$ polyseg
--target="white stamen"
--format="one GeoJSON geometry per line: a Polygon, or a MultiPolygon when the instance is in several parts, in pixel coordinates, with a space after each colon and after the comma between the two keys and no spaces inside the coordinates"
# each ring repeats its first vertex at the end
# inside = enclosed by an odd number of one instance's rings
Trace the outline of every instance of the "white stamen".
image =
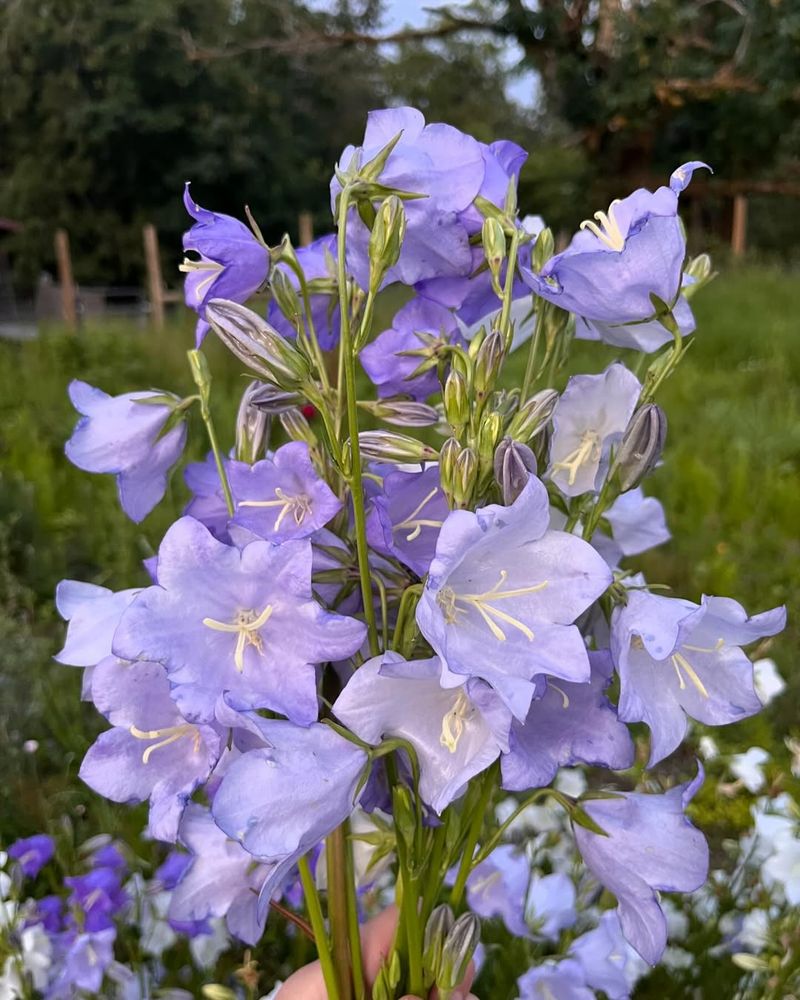
{"type": "Polygon", "coordinates": [[[251,610],[242,610],[237,613],[236,618],[232,623],[223,622],[209,618],[203,618],[203,624],[213,630],[237,635],[237,641],[234,654],[234,660],[237,670],[241,673],[244,669],[244,653],[248,645],[254,646],[260,654],[263,654],[263,641],[259,631],[268,621],[272,614],[274,609],[272,605],[267,605],[261,613],[257,615],[251,610]]]}
{"type": "Polygon", "coordinates": [[[299,494],[295,496],[291,496],[284,492],[281,487],[276,487],[274,491],[278,499],[270,501],[243,501],[239,503],[239,507],[265,508],[276,507],[282,508],[272,530],[278,531],[282,522],[287,515],[291,513],[297,526],[301,525],[306,516],[311,513],[311,498],[305,494],[299,494]]]}
{"type": "Polygon", "coordinates": [[[460,690],[450,710],[443,716],[440,740],[441,745],[447,748],[450,753],[455,753],[460,739],[464,731],[465,723],[473,714],[472,706],[464,691],[460,690]]]}
{"type": "Polygon", "coordinates": [[[583,435],[579,445],[562,460],[554,463],[552,467],[553,471],[562,469],[568,471],[568,483],[570,487],[574,485],[580,468],[587,462],[595,463],[599,461],[601,452],[599,435],[594,430],[587,430],[583,435]]]}
{"type": "Polygon", "coordinates": [[[411,529],[405,540],[409,542],[414,541],[420,534],[423,527],[431,527],[440,528],[443,524],[442,520],[426,519],[420,519],[416,517],[422,510],[435,496],[439,490],[438,486],[433,488],[410,514],[402,521],[393,527],[393,530],[400,530],[411,529]]]}
{"type": "Polygon", "coordinates": [[[147,764],[154,751],[169,745],[188,735],[193,734],[194,742],[193,751],[198,753],[201,743],[201,737],[199,729],[192,724],[187,723],[155,730],[144,731],[133,725],[129,729],[130,734],[139,740],[159,740],[145,750],[142,756],[143,763],[147,764]]]}
{"type": "Polygon", "coordinates": [[[625,244],[625,237],[622,233],[614,211],[620,200],[616,199],[610,205],[607,213],[599,211],[594,214],[597,223],[590,220],[583,221],[580,225],[580,229],[589,231],[610,249],[614,251],[623,251],[625,244]]]}
{"type": "Polygon", "coordinates": [[[678,677],[680,690],[685,690],[686,686],[682,671],[686,674],[695,686],[702,697],[709,698],[708,692],[692,665],[689,662],[681,653],[675,652],[670,657],[678,677]]]}
{"type": "Polygon", "coordinates": [[[542,590],[548,585],[547,581],[532,586],[505,590],[500,589],[508,577],[508,571],[501,570],[498,582],[489,590],[480,594],[456,594],[451,587],[442,588],[437,597],[437,602],[442,609],[445,619],[449,623],[455,622],[459,613],[464,614],[466,609],[457,607],[459,602],[475,609],[481,617],[497,641],[505,641],[507,637],[497,620],[519,630],[531,642],[535,637],[534,632],[519,619],[493,606],[499,600],[521,597],[542,590]]]}

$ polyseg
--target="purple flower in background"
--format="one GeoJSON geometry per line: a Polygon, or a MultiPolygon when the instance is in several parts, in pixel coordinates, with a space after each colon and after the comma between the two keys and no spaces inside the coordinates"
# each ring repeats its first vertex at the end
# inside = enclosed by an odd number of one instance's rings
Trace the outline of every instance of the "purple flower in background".
{"type": "Polygon", "coordinates": [[[113,947],[117,929],[108,927],[96,931],[78,934],[66,942],[68,946],[61,963],[58,974],[47,992],[47,998],[66,998],[70,1000],[83,993],[98,995],[101,989],[106,970],[114,960],[113,947]]]}
{"type": "MultiPolygon", "coordinates": [[[[532,476],[516,501],[509,507],[490,505],[475,512],[451,511],[441,530],[429,575],[416,612],[420,630],[452,674],[480,677],[492,686],[518,719],[525,720],[535,690],[534,675],[543,674],[577,682],[590,679],[589,658],[579,630],[572,624],[608,587],[613,577],[604,560],[585,542],[570,534],[549,530],[549,498],[543,483],[532,476]]],[[[459,676],[443,683],[460,684],[459,676]]]]}
{"type": "Polygon", "coordinates": [[[397,559],[422,578],[427,572],[434,554],[439,531],[449,511],[449,506],[441,488],[438,464],[434,464],[421,471],[395,470],[383,476],[381,492],[373,496],[367,518],[367,535],[370,546],[377,551],[397,559]]]}
{"type": "MultiPolygon", "coordinates": [[[[230,517],[221,484],[213,453],[209,453],[205,460],[187,465],[184,471],[184,479],[193,496],[183,513],[192,517],[206,526],[215,538],[226,543],[230,542],[228,527],[230,517]]],[[[224,467],[230,483],[234,470],[250,468],[247,464],[230,459],[223,459],[224,467]]]]}
{"type": "Polygon", "coordinates": [[[270,260],[268,249],[259,242],[249,228],[233,217],[203,209],[191,198],[187,181],[183,197],[185,208],[196,223],[183,235],[183,250],[199,254],[199,260],[185,259],[180,269],[187,274],[184,288],[186,304],[199,315],[196,331],[196,345],[199,347],[210,327],[204,317],[205,307],[211,299],[218,298],[230,300],[243,304],[258,290],[268,277],[270,260]]]}
{"type": "Polygon", "coordinates": [[[593,989],[605,992],[610,1000],[627,1000],[636,982],[646,970],[646,965],[624,937],[616,910],[602,913],[598,926],[577,938],[570,947],[569,955],[580,963],[588,985],[593,989]]]}
{"type": "MultiPolygon", "coordinates": [[[[335,283],[337,279],[336,264],[338,255],[336,234],[329,234],[317,239],[308,246],[296,248],[295,253],[307,282],[320,281],[335,283]]],[[[322,350],[332,350],[340,339],[340,314],[337,291],[332,283],[331,291],[327,293],[310,291],[311,318],[322,350]]],[[[267,315],[268,322],[283,335],[290,338],[296,336],[296,330],[279,308],[276,301],[272,299],[269,304],[267,315]]],[[[292,286],[299,291],[299,281],[294,271],[285,264],[279,264],[278,268],[285,273],[292,286]]]]}
{"type": "Polygon", "coordinates": [[[520,992],[518,1000],[595,1000],[595,994],[587,987],[581,966],[572,960],[566,959],[557,962],[549,961],[531,969],[518,980],[520,992]]]}
{"type": "Polygon", "coordinates": [[[624,722],[644,721],[651,730],[650,767],[671,753],[685,737],[688,716],[708,725],[723,725],[757,713],[762,706],[754,687],[752,664],[740,646],[781,631],[785,627],[786,611],[782,606],[749,618],[741,605],[731,599],[703,596],[700,606],[685,600],[654,595],[647,592],[631,592],[626,606],[617,608],[612,616],[611,648],[621,684],[618,714],[624,722]]]}
{"type": "MultiPolygon", "coordinates": [[[[407,223],[405,238],[397,264],[388,271],[385,284],[397,281],[410,285],[435,275],[468,275],[472,259],[468,226],[458,215],[469,208],[482,186],[486,169],[480,143],[447,124],[426,124],[423,115],[416,109],[405,107],[369,112],[362,147],[347,146],[340,158],[339,169],[347,171],[353,161],[363,167],[400,133],[400,137],[377,180],[384,186],[425,196],[404,202],[407,223]]],[[[369,276],[368,240],[370,232],[353,207],[348,220],[347,237],[348,267],[362,288],[367,288],[369,276]]],[[[331,183],[331,203],[333,208],[342,185],[335,176],[331,183]]]]}
{"type": "Polygon", "coordinates": [[[172,400],[177,405],[180,401],[176,396],[158,391],[133,392],[114,397],[82,381],[74,380],[69,385],[69,396],[74,407],[82,416],[65,447],[67,458],[81,470],[96,473],[111,473],[116,475],[119,498],[123,511],[135,522],[140,522],[164,496],[170,471],[182,454],[186,438],[186,429],[183,422],[164,432],[165,426],[173,412],[172,400]],[[171,401],[155,403],[158,398],[171,401]]]}
{"type": "Polygon", "coordinates": [[[450,344],[463,344],[455,318],[449,310],[434,302],[417,297],[401,308],[394,317],[391,328],[381,333],[360,352],[360,360],[365,371],[375,385],[380,397],[409,395],[419,402],[440,390],[438,367],[441,361],[447,359],[450,344]],[[428,365],[422,373],[413,375],[422,364],[428,365]],[[411,356],[402,353],[409,351],[420,352],[411,356]]]}
{"type": "Polygon", "coordinates": [[[571,878],[563,872],[558,872],[543,876],[536,876],[531,882],[527,897],[526,916],[536,935],[553,941],[557,940],[562,930],[574,925],[577,919],[575,886],[571,878]]]}
{"type": "Polygon", "coordinates": [[[438,658],[406,661],[398,653],[389,652],[365,662],[353,675],[333,706],[334,714],[353,732],[366,742],[377,745],[384,736],[401,737],[411,743],[417,754],[420,767],[420,796],[437,814],[462,793],[469,779],[483,771],[507,748],[512,714],[483,681],[454,678],[460,686],[445,688],[441,686],[442,665],[438,658]]]}
{"type": "Polygon", "coordinates": [[[515,791],[547,786],[554,779],[559,768],[580,762],[615,769],[624,769],[633,765],[634,746],[627,728],[618,718],[616,711],[604,694],[611,681],[613,668],[609,652],[589,652],[591,667],[591,682],[577,684],[549,679],[542,698],[532,701],[525,723],[514,722],[511,733],[509,752],[502,757],[503,788],[515,791]]]}
{"type": "Polygon", "coordinates": [[[608,836],[601,836],[575,824],[574,834],[584,862],[598,881],[617,897],[619,919],[625,938],[650,965],[657,963],[666,945],[667,935],[666,919],[659,903],[658,892],[692,892],[702,885],[707,875],[709,854],[704,835],[686,819],[684,810],[703,781],[703,771],[700,767],[696,778],[663,794],[622,793],[616,798],[584,801],[583,808],[608,836]]]}
{"type": "Polygon", "coordinates": [[[159,549],[158,585],[143,590],[123,616],[115,637],[115,653],[125,659],[163,662],[173,686],[172,695],[186,719],[203,722],[213,721],[216,702],[224,691],[233,708],[267,708],[285,715],[302,725],[316,720],[318,711],[315,663],[348,658],[362,645],[366,629],[361,621],[325,612],[311,596],[311,543],[307,540],[288,541],[279,546],[258,539],[240,549],[218,542],[201,523],[184,516],[169,529],[159,549]]]}
{"type": "Polygon", "coordinates": [[[230,472],[231,488],[236,500],[236,511],[232,522],[264,539],[278,543],[291,539],[305,538],[324,526],[342,508],[342,503],[316,471],[310,458],[308,446],[305,442],[290,442],[277,449],[272,457],[264,459],[251,466],[241,463],[233,463],[230,472]]]}
{"type": "Polygon", "coordinates": [[[56,895],[48,895],[36,900],[34,913],[27,922],[29,926],[40,924],[51,935],[58,933],[63,929],[63,901],[61,897],[56,895]]]}
{"type": "Polygon", "coordinates": [[[165,670],[160,664],[145,662],[125,663],[110,656],[96,668],[92,680],[92,696],[96,706],[115,727],[101,734],[85,755],[79,776],[96,792],[115,802],[126,803],[150,800],[149,832],[154,838],[171,842],[176,839],[180,817],[193,790],[208,778],[221,753],[221,736],[213,727],[188,723],[170,697],[170,687],[165,670]]]}
{"type": "Polygon", "coordinates": [[[367,753],[326,726],[317,723],[305,728],[280,720],[258,720],[259,727],[269,746],[247,752],[230,765],[214,798],[213,813],[217,825],[253,855],[266,861],[291,865],[347,818],[355,808],[360,781],[368,761],[367,753]]]}
{"type": "Polygon", "coordinates": [[[645,496],[640,486],[619,496],[603,515],[611,526],[613,539],[623,556],[631,556],[640,554],[669,540],[671,536],[667,526],[663,505],[656,498],[645,496]]]}
{"type": "Polygon", "coordinates": [[[68,901],[69,907],[80,909],[83,913],[82,927],[91,933],[113,927],[113,918],[128,905],[129,899],[121,884],[120,873],[109,868],[97,868],[84,875],[64,878],[64,882],[71,890],[68,901]]]}
{"type": "MultiPolygon", "coordinates": [[[[503,209],[510,185],[517,189],[521,170],[529,155],[520,145],[508,140],[499,140],[489,144],[479,143],[484,165],[484,176],[477,194],[499,208],[503,209]]],[[[480,232],[484,217],[474,205],[470,205],[460,216],[470,233],[480,232]]]]}
{"type": "Polygon", "coordinates": [[[24,876],[31,878],[35,878],[43,867],[53,856],[55,852],[55,845],[51,836],[44,834],[40,834],[17,840],[8,847],[8,855],[17,862],[24,876]]]}
{"type": "Polygon", "coordinates": [[[487,920],[499,916],[511,933],[519,937],[531,937],[531,932],[525,920],[526,900],[531,875],[529,859],[511,844],[505,844],[498,847],[472,870],[466,884],[467,901],[471,910],[487,920]]]}
{"type": "Polygon", "coordinates": [[[92,868],[105,867],[122,873],[128,870],[128,863],[120,848],[119,844],[112,841],[104,844],[92,852],[89,858],[89,862],[92,868]]]}
{"type": "MultiPolygon", "coordinates": [[[[596,222],[586,221],[566,249],[549,260],[538,275],[528,268],[521,269],[524,278],[537,294],[566,310],[600,325],[594,328],[601,337],[607,323],[619,328],[624,325],[651,319],[656,312],[651,293],[672,307],[679,297],[686,249],[685,238],[678,215],[678,196],[688,184],[695,169],[707,166],[695,160],[673,172],[669,187],[662,186],[655,193],[640,189],[626,198],[612,203],[607,213],[596,212],[596,222]]],[[[635,346],[635,331],[629,341],[618,346],[635,346]]]]}
{"type": "Polygon", "coordinates": [[[579,375],[571,377],[553,412],[552,422],[553,430],[550,449],[549,477],[565,495],[571,497],[599,489],[606,474],[611,447],[620,440],[636,407],[641,391],[639,380],[621,364],[613,363],[600,375],[579,375]]]}

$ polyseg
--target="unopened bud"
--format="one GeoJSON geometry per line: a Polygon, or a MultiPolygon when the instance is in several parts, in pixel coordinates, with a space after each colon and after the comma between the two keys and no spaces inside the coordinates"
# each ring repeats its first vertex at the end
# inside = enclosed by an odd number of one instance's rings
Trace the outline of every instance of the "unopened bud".
{"type": "Polygon", "coordinates": [[[684,275],[688,280],[683,284],[682,292],[686,299],[690,298],[717,275],[712,269],[712,262],[710,256],[704,253],[690,260],[684,271],[684,275]]]}
{"type": "Polygon", "coordinates": [[[463,448],[458,456],[455,463],[453,490],[453,498],[456,506],[461,508],[468,507],[477,484],[479,463],[475,451],[471,448],[463,448]]]}
{"type": "Polygon", "coordinates": [[[300,301],[297,293],[288,276],[282,268],[275,268],[272,273],[270,284],[272,296],[282,313],[296,330],[300,327],[302,315],[300,301]]]}
{"type": "Polygon", "coordinates": [[[523,403],[509,425],[508,434],[516,440],[524,443],[530,441],[548,425],[559,397],[557,391],[550,389],[542,389],[523,403]]]}
{"type": "Polygon", "coordinates": [[[495,450],[499,442],[502,431],[502,419],[498,413],[490,412],[482,418],[478,434],[478,452],[482,469],[491,470],[494,458],[495,450]]]}
{"type": "Polygon", "coordinates": [[[501,268],[507,252],[505,232],[501,223],[497,218],[488,217],[483,220],[482,231],[482,242],[484,254],[490,270],[493,288],[498,296],[503,296],[503,290],[500,280],[501,268]]]}
{"type": "Polygon", "coordinates": [[[220,984],[206,984],[201,989],[201,996],[207,1000],[236,1000],[236,995],[233,990],[220,984]]]}
{"type": "Polygon", "coordinates": [[[299,408],[294,408],[285,411],[280,414],[280,421],[288,437],[294,441],[302,441],[307,443],[311,449],[317,445],[317,438],[312,429],[308,421],[299,408]]]}
{"type": "Polygon", "coordinates": [[[517,499],[527,483],[531,475],[537,475],[537,464],[535,455],[527,446],[506,436],[500,443],[496,450],[494,458],[494,474],[502,492],[504,504],[511,505],[517,499]]]}
{"type": "Polygon", "coordinates": [[[236,459],[251,465],[255,463],[262,448],[269,424],[269,417],[265,411],[253,405],[252,397],[265,385],[259,381],[252,381],[242,396],[237,416],[236,427],[236,459]]]}
{"type": "Polygon", "coordinates": [[[398,464],[437,461],[438,453],[434,448],[414,438],[389,431],[368,431],[359,434],[359,443],[362,456],[367,460],[384,461],[398,464]]]}
{"type": "Polygon", "coordinates": [[[667,419],[663,410],[656,404],[651,403],[644,406],[635,412],[628,425],[615,457],[613,471],[618,477],[621,490],[625,492],[637,486],[654,467],[662,454],[667,430],[667,419]]]}
{"type": "Polygon", "coordinates": [[[440,972],[442,956],[445,942],[454,924],[454,917],[450,906],[446,904],[441,904],[432,911],[425,928],[423,946],[423,964],[428,986],[435,982],[440,972]]]}
{"type": "Polygon", "coordinates": [[[438,423],[440,419],[440,412],[429,405],[411,400],[379,400],[375,401],[359,401],[358,405],[379,419],[397,426],[417,427],[432,426],[438,423]]]}
{"type": "Polygon", "coordinates": [[[502,334],[498,331],[493,331],[482,344],[475,359],[474,384],[476,395],[482,398],[493,389],[496,380],[503,362],[504,354],[504,342],[502,334]]]}
{"type": "Polygon", "coordinates": [[[546,227],[539,232],[532,251],[531,262],[533,270],[538,274],[553,255],[555,251],[555,244],[553,234],[549,227],[546,227]]]}
{"type": "Polygon", "coordinates": [[[298,388],[308,379],[310,371],[308,362],[296,348],[256,313],[235,302],[221,299],[213,299],[207,307],[205,315],[215,332],[232,353],[262,378],[286,389],[298,388]]]}
{"type": "Polygon", "coordinates": [[[259,383],[253,383],[259,386],[251,395],[249,401],[252,406],[257,408],[269,415],[278,414],[302,405],[304,399],[298,393],[284,390],[271,383],[259,383]]]}
{"type": "Polygon", "coordinates": [[[401,200],[395,195],[389,195],[377,210],[369,241],[370,277],[370,285],[373,291],[377,291],[389,269],[397,263],[405,235],[406,223],[405,213],[401,200]]]}
{"type": "Polygon", "coordinates": [[[465,378],[459,371],[451,370],[445,383],[443,397],[445,416],[455,434],[459,435],[469,420],[469,395],[465,378]]]}
{"type": "Polygon", "coordinates": [[[210,371],[207,360],[201,350],[193,349],[187,352],[188,358],[193,379],[199,390],[201,396],[207,401],[209,395],[212,380],[210,371]]]}
{"type": "Polygon", "coordinates": [[[442,1000],[446,1000],[464,978],[480,939],[480,920],[473,912],[466,912],[457,919],[448,935],[443,948],[440,970],[436,982],[442,1000]]]}
{"type": "Polygon", "coordinates": [[[444,442],[440,451],[439,462],[440,480],[442,489],[452,504],[455,487],[456,463],[461,450],[461,446],[457,438],[451,437],[444,442]]]}

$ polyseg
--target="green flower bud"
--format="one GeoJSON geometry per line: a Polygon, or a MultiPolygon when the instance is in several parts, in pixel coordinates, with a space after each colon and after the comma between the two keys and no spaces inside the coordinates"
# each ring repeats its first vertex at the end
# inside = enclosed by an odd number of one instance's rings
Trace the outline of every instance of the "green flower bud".
{"type": "Polygon", "coordinates": [[[377,418],[394,425],[413,427],[433,426],[439,422],[441,417],[438,410],[426,404],[410,400],[379,400],[375,401],[359,401],[358,405],[377,418]]]}
{"type": "Polygon", "coordinates": [[[406,219],[402,201],[395,195],[391,195],[382,202],[376,213],[369,241],[370,277],[371,291],[376,292],[380,286],[388,270],[397,263],[405,235],[406,219]]]}
{"type": "Polygon", "coordinates": [[[443,949],[439,974],[435,980],[442,1000],[446,1000],[463,979],[480,939],[480,920],[474,913],[466,912],[458,918],[447,936],[443,949]]]}
{"type": "Polygon", "coordinates": [[[288,437],[294,441],[303,441],[308,444],[310,449],[316,447],[318,441],[308,421],[299,408],[294,408],[285,411],[280,414],[280,421],[288,437]]]}
{"type": "Polygon", "coordinates": [[[303,404],[303,398],[297,393],[283,390],[271,383],[259,383],[252,383],[259,387],[252,392],[249,398],[250,405],[257,408],[269,415],[281,413],[303,404]]]}
{"type": "Polygon", "coordinates": [[[480,460],[481,468],[492,469],[495,451],[502,433],[502,419],[498,413],[490,412],[484,416],[481,422],[478,434],[478,453],[480,460]]]}
{"type": "Polygon", "coordinates": [[[712,269],[712,262],[710,256],[704,253],[690,260],[683,273],[692,280],[683,286],[682,293],[688,301],[703,287],[716,277],[716,273],[712,269]]]}
{"type": "Polygon", "coordinates": [[[463,448],[455,461],[453,497],[456,506],[462,508],[468,507],[477,484],[479,465],[478,458],[473,448],[463,448]]]}
{"type": "Polygon", "coordinates": [[[285,272],[277,267],[272,273],[270,284],[270,289],[273,297],[279,308],[286,318],[296,329],[300,328],[302,321],[302,313],[300,301],[296,291],[285,272]]]}
{"type": "Polygon", "coordinates": [[[470,403],[466,380],[460,372],[452,369],[445,383],[443,395],[445,417],[456,435],[460,435],[463,429],[469,421],[470,413],[470,403]]]}
{"type": "Polygon", "coordinates": [[[552,231],[549,227],[545,227],[538,235],[532,251],[532,269],[538,274],[550,258],[554,255],[555,249],[555,244],[552,231]]]}
{"type": "Polygon", "coordinates": [[[428,989],[433,984],[440,973],[442,956],[445,942],[454,924],[454,917],[450,906],[446,904],[441,904],[432,911],[425,928],[423,946],[423,966],[428,989]]]}
{"type": "Polygon", "coordinates": [[[527,483],[531,475],[537,475],[537,463],[535,455],[527,446],[516,441],[509,437],[505,437],[500,443],[496,450],[494,457],[494,472],[495,478],[502,491],[504,504],[510,505],[517,499],[527,483]]]}
{"type": "Polygon", "coordinates": [[[236,1000],[236,995],[233,990],[220,984],[206,984],[201,989],[201,996],[207,1000],[236,1000]]]}
{"type": "Polygon", "coordinates": [[[498,296],[502,297],[503,289],[500,280],[500,272],[507,253],[506,239],[503,227],[499,220],[495,218],[488,217],[483,220],[482,231],[482,242],[484,254],[490,270],[494,290],[498,296]]]}
{"type": "Polygon", "coordinates": [[[667,429],[667,419],[663,410],[656,404],[647,404],[636,411],[630,421],[615,456],[612,475],[616,474],[619,480],[620,488],[624,492],[636,487],[654,467],[662,455],[667,429]]]}
{"type": "Polygon", "coordinates": [[[441,486],[452,505],[455,488],[456,463],[461,450],[461,445],[457,438],[451,436],[444,443],[440,451],[439,464],[441,486]]]}
{"type": "Polygon", "coordinates": [[[392,462],[397,464],[436,461],[439,453],[432,447],[414,438],[389,431],[368,431],[359,434],[359,442],[362,456],[368,460],[392,462]]]}
{"type": "Polygon", "coordinates": [[[236,458],[251,465],[255,463],[262,448],[269,425],[269,417],[266,411],[253,405],[252,397],[265,385],[259,381],[252,381],[242,396],[236,420],[236,458]]]}
{"type": "Polygon", "coordinates": [[[484,398],[493,388],[504,359],[504,342],[503,337],[499,331],[493,331],[485,340],[478,351],[475,361],[474,381],[473,382],[476,395],[480,398],[484,398]]]}
{"type": "Polygon", "coordinates": [[[558,393],[552,389],[542,389],[523,403],[509,425],[508,435],[518,441],[525,443],[531,440],[548,425],[559,397],[558,393]]]}

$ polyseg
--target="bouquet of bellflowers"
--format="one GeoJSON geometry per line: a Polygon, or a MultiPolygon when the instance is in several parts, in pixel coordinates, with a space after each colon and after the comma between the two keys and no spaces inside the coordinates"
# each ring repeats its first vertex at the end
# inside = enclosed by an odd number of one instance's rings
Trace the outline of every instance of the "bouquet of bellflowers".
{"type": "Polygon", "coordinates": [[[268,246],[248,210],[249,226],[183,198],[194,223],[184,237],[187,302],[200,317],[189,361],[197,392],[185,399],[158,389],[112,396],[76,380],[69,393],[81,417],[66,453],[83,470],[116,474],[122,509],[138,522],[159,502],[185,445],[188,413],[198,409],[211,444],[208,459],[184,470],[192,500],[147,563],[151,586],[118,592],[64,580],[56,598],[69,630],[58,661],[85,668],[84,693],[110,723],[82,761],[81,779],[112,802],[149,802],[149,835],[189,851],[169,904],[172,918],[187,922],[225,916],[230,933],[253,945],[276,907],[314,937],[330,1000],[453,997],[479,947],[481,917],[502,916],[512,933],[534,941],[544,924],[525,918],[533,895],[544,915],[560,874],[530,876],[531,861],[507,840],[517,818],[532,805],[563,811],[562,849],[576,845],[584,864],[582,900],[601,916],[592,945],[517,970],[522,998],[627,997],[620,953],[658,963],[668,939],[662,892],[692,893],[707,879],[708,845],[685,813],[704,772],[646,777],[629,726],[649,742],[649,768],[680,747],[691,721],[717,727],[760,710],[745,646],[784,628],[782,607],[753,615],[727,596],[677,597],[649,584],[628,560],[669,538],[662,507],[639,486],[661,458],[667,426],[657,395],[682,360],[695,326],[690,301],[712,275],[706,255],[689,261],[677,203],[701,162],[685,163],[655,192],[640,188],[584,223],[561,253],[540,217],[519,217],[516,183],[527,153],[509,140],[484,144],[409,107],[371,112],[361,146],[345,148],[330,184],[335,232],[305,247],[268,246]],[[234,451],[221,450],[209,407],[212,379],[201,346],[206,335],[219,337],[250,376],[237,412],[234,451]],[[365,969],[359,926],[376,899],[397,903],[396,930],[375,977],[365,969]],[[561,375],[575,338],[613,345],[623,358],[596,374],[561,375]],[[560,783],[559,770],[586,764],[589,784],[560,783]],[[265,316],[244,304],[260,289],[270,293],[265,316]]]}

